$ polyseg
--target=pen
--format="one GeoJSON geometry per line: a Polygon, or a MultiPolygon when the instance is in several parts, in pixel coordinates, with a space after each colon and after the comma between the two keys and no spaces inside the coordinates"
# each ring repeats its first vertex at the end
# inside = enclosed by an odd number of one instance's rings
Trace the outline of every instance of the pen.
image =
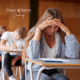
{"type": "Polygon", "coordinates": [[[47,61],[41,61],[44,62],[49,62],[58,63],[62,63],[62,61],[51,61],[45,60],[47,61]]]}

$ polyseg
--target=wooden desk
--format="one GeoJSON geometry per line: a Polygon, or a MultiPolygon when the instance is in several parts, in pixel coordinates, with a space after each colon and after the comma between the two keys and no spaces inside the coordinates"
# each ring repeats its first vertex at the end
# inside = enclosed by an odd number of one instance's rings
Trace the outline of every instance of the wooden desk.
{"type": "MultiPolygon", "coordinates": [[[[37,78],[36,80],[39,80],[41,72],[45,69],[59,68],[65,69],[66,68],[72,68],[70,69],[75,68],[80,68],[80,59],[65,59],[66,61],[61,62],[63,63],[53,63],[43,62],[39,59],[31,59],[25,58],[25,68],[26,70],[26,62],[28,61],[32,63],[37,64],[41,66],[43,66],[39,69],[38,73],[37,78]]],[[[31,67],[30,73],[31,77],[31,80],[33,80],[32,68],[32,64],[31,67]]],[[[26,73],[27,75],[26,71],[25,69],[25,78],[26,80],[26,73]]]]}
{"type": "Polygon", "coordinates": [[[1,76],[2,80],[5,80],[4,73],[4,56],[5,56],[4,52],[7,52],[5,53],[10,52],[22,52],[24,50],[22,49],[16,49],[8,50],[4,49],[6,50],[1,50],[2,52],[2,63],[1,76]]]}
{"type": "Polygon", "coordinates": [[[3,49],[0,51],[5,52],[22,52],[24,50],[22,49],[3,49]]]}

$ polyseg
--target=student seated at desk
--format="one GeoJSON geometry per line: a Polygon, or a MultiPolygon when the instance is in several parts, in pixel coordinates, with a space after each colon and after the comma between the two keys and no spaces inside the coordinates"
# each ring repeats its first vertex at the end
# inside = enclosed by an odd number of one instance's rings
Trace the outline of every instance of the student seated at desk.
{"type": "MultiPolygon", "coordinates": [[[[10,32],[8,31],[3,33],[3,34],[1,38],[0,50],[1,49],[22,49],[25,43],[26,39],[26,35],[27,31],[25,27],[23,27],[21,26],[17,28],[14,32],[10,32]]],[[[13,52],[15,53],[6,53],[5,56],[4,65],[8,75],[9,76],[9,80],[16,80],[14,76],[13,77],[13,73],[11,67],[11,66],[16,65],[21,65],[21,53],[13,52]]]]}
{"type": "MultiPolygon", "coordinates": [[[[34,27],[29,31],[26,41],[25,47],[24,47],[23,60],[24,61],[25,54],[26,55],[31,59],[48,58],[67,58],[65,57],[72,58],[78,58],[79,50],[79,44],[76,38],[70,31],[65,24],[61,13],[58,9],[53,9],[49,8],[43,15],[34,27]]],[[[51,69],[49,70],[45,70],[41,73],[40,80],[70,80],[66,75],[62,74],[61,75],[60,69],[51,69]]],[[[36,78],[38,71],[39,70],[41,66],[34,64],[32,67],[34,80],[36,80],[36,78]]],[[[27,80],[30,80],[30,62],[28,62],[27,67],[27,80]]],[[[25,80],[24,73],[23,76],[22,80],[25,80]]]]}
{"type": "MultiPolygon", "coordinates": [[[[6,31],[6,26],[0,26],[0,40],[1,42],[1,38],[2,34],[6,31]]],[[[1,68],[1,54],[2,52],[0,50],[0,70],[1,68]]]]}

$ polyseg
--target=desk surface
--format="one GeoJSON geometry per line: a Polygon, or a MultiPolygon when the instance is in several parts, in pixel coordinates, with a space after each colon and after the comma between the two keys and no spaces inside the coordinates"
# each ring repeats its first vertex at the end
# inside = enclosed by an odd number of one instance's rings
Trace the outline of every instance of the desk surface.
{"type": "Polygon", "coordinates": [[[22,52],[24,50],[22,49],[3,49],[0,51],[5,52],[22,52]]]}
{"type": "Polygon", "coordinates": [[[66,60],[68,61],[63,61],[62,63],[58,63],[48,62],[50,63],[46,62],[42,62],[42,60],[40,59],[31,59],[25,58],[25,61],[28,61],[42,66],[53,66],[58,67],[56,66],[61,67],[80,67],[80,59],[64,59],[66,60]]]}

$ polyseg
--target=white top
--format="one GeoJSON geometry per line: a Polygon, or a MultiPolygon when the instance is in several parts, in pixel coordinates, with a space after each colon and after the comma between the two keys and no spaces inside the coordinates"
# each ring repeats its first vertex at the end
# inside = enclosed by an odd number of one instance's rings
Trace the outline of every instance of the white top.
{"type": "MultiPolygon", "coordinates": [[[[7,32],[4,32],[1,38],[1,39],[5,39],[6,41],[6,45],[9,46],[13,46],[14,45],[14,41],[15,43],[18,48],[16,49],[22,49],[22,48],[25,44],[26,38],[22,39],[15,40],[13,37],[13,33],[15,32],[11,32],[5,31],[7,32]]],[[[21,53],[20,52],[18,53],[19,52],[15,53],[17,52],[13,53],[12,52],[9,54],[14,55],[20,55],[21,53]]]]}
{"type": "Polygon", "coordinates": [[[55,46],[52,48],[50,48],[46,42],[45,38],[43,36],[44,48],[44,58],[56,58],[58,54],[58,35],[59,34],[55,33],[55,46]]]}

